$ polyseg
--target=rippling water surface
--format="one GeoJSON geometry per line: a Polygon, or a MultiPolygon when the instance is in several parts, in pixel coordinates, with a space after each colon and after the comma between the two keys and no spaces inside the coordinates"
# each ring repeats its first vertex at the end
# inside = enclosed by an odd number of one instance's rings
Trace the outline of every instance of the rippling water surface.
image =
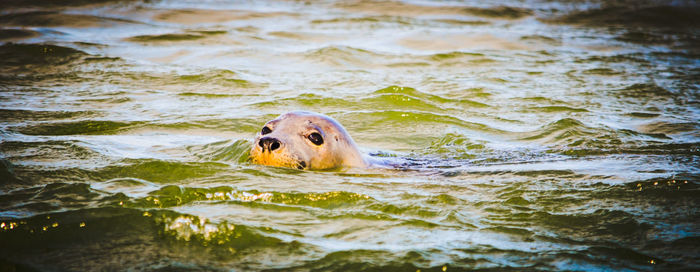
{"type": "Polygon", "coordinates": [[[0,270],[153,270],[444,271],[467,270],[700,270],[700,9],[694,1],[600,2],[501,1],[307,2],[285,1],[11,1],[3,1],[0,17],[0,270]],[[254,165],[249,162],[251,140],[265,122],[284,112],[303,109],[328,114],[344,125],[364,152],[402,163],[395,169],[346,169],[335,171],[302,171],[254,165]]]}

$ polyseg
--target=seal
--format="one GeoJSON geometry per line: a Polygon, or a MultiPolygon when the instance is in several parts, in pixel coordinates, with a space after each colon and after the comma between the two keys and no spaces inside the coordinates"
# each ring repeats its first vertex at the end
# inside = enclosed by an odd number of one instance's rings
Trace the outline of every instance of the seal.
{"type": "Polygon", "coordinates": [[[275,119],[267,122],[256,136],[250,153],[252,162],[264,165],[314,170],[348,167],[366,167],[370,165],[369,161],[363,157],[353,140],[341,124],[330,117],[318,113],[302,111],[293,111],[281,115],[275,119]]]}

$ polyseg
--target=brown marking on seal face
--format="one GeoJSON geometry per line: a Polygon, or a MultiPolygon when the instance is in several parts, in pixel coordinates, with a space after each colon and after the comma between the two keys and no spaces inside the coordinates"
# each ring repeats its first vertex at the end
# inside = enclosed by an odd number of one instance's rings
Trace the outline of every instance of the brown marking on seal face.
{"type": "Polygon", "coordinates": [[[365,167],[369,165],[358,150],[354,142],[345,129],[335,120],[327,116],[317,113],[301,111],[294,111],[282,115],[266,123],[256,136],[250,153],[252,162],[258,164],[303,169],[325,169],[343,167],[365,167]]]}

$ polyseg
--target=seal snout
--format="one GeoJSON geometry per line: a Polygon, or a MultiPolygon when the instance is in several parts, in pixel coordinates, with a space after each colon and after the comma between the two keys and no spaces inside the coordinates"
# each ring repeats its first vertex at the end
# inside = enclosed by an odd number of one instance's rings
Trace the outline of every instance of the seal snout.
{"type": "Polygon", "coordinates": [[[281,143],[278,139],[270,137],[264,137],[259,140],[258,146],[259,145],[264,153],[266,151],[271,152],[281,147],[281,143]]]}

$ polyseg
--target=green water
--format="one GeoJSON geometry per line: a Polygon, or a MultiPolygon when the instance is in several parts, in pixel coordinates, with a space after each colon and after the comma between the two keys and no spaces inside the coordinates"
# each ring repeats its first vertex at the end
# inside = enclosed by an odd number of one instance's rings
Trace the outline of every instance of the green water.
{"type": "Polygon", "coordinates": [[[700,7],[691,1],[605,2],[496,1],[393,2],[183,1],[16,1],[5,2],[0,14],[0,270],[77,271],[282,271],[641,270],[700,270],[700,19],[700,7]],[[391,169],[345,169],[337,171],[303,171],[250,164],[248,154],[253,138],[265,122],[291,110],[309,110],[329,115],[344,125],[364,153],[390,160],[398,166],[391,169]]]}

